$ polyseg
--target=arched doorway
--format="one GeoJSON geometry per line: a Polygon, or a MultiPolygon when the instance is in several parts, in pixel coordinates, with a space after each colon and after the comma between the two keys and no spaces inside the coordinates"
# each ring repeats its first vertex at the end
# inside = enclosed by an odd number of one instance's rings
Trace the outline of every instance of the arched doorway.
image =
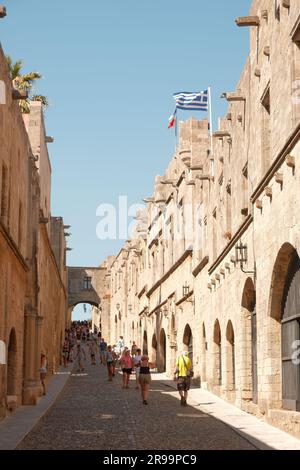
{"type": "Polygon", "coordinates": [[[17,343],[15,330],[13,327],[10,333],[8,346],[7,369],[7,395],[11,396],[12,395],[16,395],[16,389],[17,367],[17,343]]]}
{"type": "Polygon", "coordinates": [[[169,360],[168,364],[167,369],[168,374],[172,375],[176,362],[177,342],[177,333],[176,322],[174,313],[173,312],[171,316],[170,327],[170,331],[169,352],[169,360]]]}
{"type": "Polygon", "coordinates": [[[249,400],[247,393],[250,391],[252,392],[252,400],[255,405],[258,401],[258,384],[257,361],[257,326],[256,303],[256,296],[254,284],[251,278],[248,278],[245,283],[242,296],[242,325],[243,343],[246,345],[242,352],[241,363],[241,370],[245,370],[245,372],[241,389],[245,392],[245,401],[249,400]]]}
{"type": "Polygon", "coordinates": [[[278,390],[278,385],[280,385],[281,393],[281,399],[276,400],[270,397],[269,402],[269,407],[277,408],[282,407],[287,410],[300,411],[300,366],[296,358],[300,336],[300,261],[296,250],[291,244],[285,243],[279,251],[274,265],[270,293],[270,299],[269,308],[270,318],[267,347],[270,352],[269,359],[271,366],[272,374],[268,373],[265,374],[266,378],[270,377],[269,393],[272,395],[273,390],[278,390]]]}
{"type": "Polygon", "coordinates": [[[282,392],[283,408],[300,412],[300,368],[297,351],[299,350],[300,330],[300,259],[295,252],[291,260],[286,280],[282,305],[281,325],[282,379],[282,392]]]}
{"type": "Polygon", "coordinates": [[[218,320],[216,320],[214,325],[213,340],[213,373],[214,385],[220,386],[222,383],[222,369],[221,336],[221,332],[220,325],[218,320]]]}
{"type": "Polygon", "coordinates": [[[226,384],[227,390],[235,390],[236,380],[236,376],[235,353],[235,342],[234,331],[233,326],[231,321],[229,320],[226,330],[226,376],[227,374],[226,380],[226,384]]]}
{"type": "Polygon", "coordinates": [[[5,365],[6,363],[6,347],[4,341],[0,340],[0,365],[5,365]]]}
{"type": "Polygon", "coordinates": [[[185,327],[184,333],[183,336],[183,343],[185,347],[189,354],[189,356],[193,363],[193,338],[191,329],[188,323],[185,327]]]}
{"type": "Polygon", "coordinates": [[[144,331],[143,340],[143,354],[148,355],[148,346],[147,333],[148,332],[144,331]]]}
{"type": "Polygon", "coordinates": [[[152,348],[151,361],[155,363],[157,362],[157,339],[155,334],[153,334],[152,339],[152,348]]]}
{"type": "Polygon", "coordinates": [[[200,385],[204,382],[206,382],[206,357],[207,349],[206,332],[205,325],[203,321],[202,328],[202,332],[201,351],[201,370],[200,385]]]}
{"type": "Polygon", "coordinates": [[[165,331],[163,328],[160,333],[160,345],[159,343],[160,348],[159,349],[158,372],[165,372],[166,370],[166,336],[165,331]]]}

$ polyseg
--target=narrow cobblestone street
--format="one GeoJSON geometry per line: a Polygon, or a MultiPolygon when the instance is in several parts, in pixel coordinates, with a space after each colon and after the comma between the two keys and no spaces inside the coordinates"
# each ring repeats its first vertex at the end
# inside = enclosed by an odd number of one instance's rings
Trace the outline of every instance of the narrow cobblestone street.
{"type": "Polygon", "coordinates": [[[67,449],[132,450],[147,449],[158,450],[179,449],[183,450],[196,449],[244,449],[246,450],[256,448],[225,424],[193,407],[181,407],[177,392],[166,384],[153,380],[148,407],[142,404],[139,391],[135,389],[135,382],[133,376],[130,385],[130,389],[126,390],[121,388],[121,376],[118,372],[113,383],[107,381],[106,367],[88,365],[84,374],[72,373],[70,379],[52,407],[49,411],[19,445],[17,449],[67,449]]]}

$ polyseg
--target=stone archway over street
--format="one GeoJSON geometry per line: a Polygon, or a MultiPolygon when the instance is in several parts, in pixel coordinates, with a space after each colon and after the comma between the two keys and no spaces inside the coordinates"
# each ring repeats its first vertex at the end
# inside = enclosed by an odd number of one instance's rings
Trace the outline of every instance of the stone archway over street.
{"type": "Polygon", "coordinates": [[[107,339],[110,334],[110,287],[108,270],[106,266],[101,266],[99,267],[68,267],[68,296],[69,318],[69,323],[71,320],[71,314],[74,307],[80,303],[84,303],[89,304],[98,309],[99,309],[101,317],[102,333],[107,339]]]}

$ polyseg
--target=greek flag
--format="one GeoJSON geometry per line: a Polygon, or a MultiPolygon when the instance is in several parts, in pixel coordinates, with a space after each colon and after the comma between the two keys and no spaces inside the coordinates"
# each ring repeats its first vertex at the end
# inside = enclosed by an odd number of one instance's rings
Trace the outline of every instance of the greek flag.
{"type": "Polygon", "coordinates": [[[179,92],[174,94],[173,96],[176,102],[176,106],[178,109],[187,110],[208,111],[208,90],[198,92],[179,92]]]}

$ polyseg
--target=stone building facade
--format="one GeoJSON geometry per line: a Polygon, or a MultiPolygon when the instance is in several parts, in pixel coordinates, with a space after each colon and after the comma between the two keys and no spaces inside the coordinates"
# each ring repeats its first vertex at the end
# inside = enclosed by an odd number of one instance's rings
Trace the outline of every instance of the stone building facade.
{"type": "Polygon", "coordinates": [[[300,438],[300,367],[299,363],[300,327],[300,175],[300,98],[300,0],[289,2],[282,0],[254,0],[248,17],[237,18],[237,26],[248,26],[250,30],[250,53],[236,89],[222,95],[228,102],[228,111],[214,134],[212,152],[207,120],[199,121],[192,118],[180,124],[180,135],[178,147],[164,175],[156,177],[153,196],[146,199],[147,209],[139,214],[135,235],[124,246],[111,265],[111,343],[122,333],[128,346],[133,339],[156,361],[158,369],[172,376],[176,355],[183,349],[188,350],[193,359],[196,383],[245,410],[263,418],[300,438]]]}
{"type": "Polygon", "coordinates": [[[1,194],[0,243],[0,299],[0,419],[21,404],[34,404],[42,392],[39,378],[40,356],[43,351],[48,359],[49,375],[55,371],[60,363],[61,342],[66,324],[67,302],[64,228],[62,219],[51,217],[50,202],[51,180],[51,168],[47,147],[47,139],[43,118],[43,112],[40,103],[32,103],[30,114],[22,116],[18,103],[18,93],[12,87],[4,54],[0,47],[0,73],[1,93],[0,116],[0,190],[1,194]]]}

